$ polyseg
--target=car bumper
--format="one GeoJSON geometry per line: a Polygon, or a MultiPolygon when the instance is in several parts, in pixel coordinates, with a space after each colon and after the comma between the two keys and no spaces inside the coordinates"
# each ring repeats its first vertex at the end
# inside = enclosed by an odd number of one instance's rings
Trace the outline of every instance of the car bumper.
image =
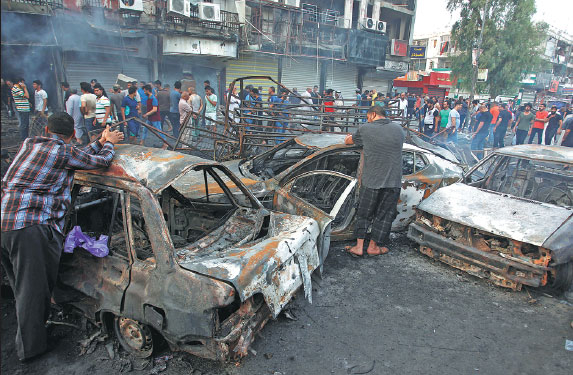
{"type": "Polygon", "coordinates": [[[524,285],[539,287],[550,269],[540,265],[528,264],[505,258],[493,253],[485,252],[473,247],[462,244],[438,234],[418,223],[412,223],[408,230],[408,238],[420,244],[420,252],[430,257],[441,261],[454,267],[479,277],[488,279],[497,285],[518,290],[524,285]]]}

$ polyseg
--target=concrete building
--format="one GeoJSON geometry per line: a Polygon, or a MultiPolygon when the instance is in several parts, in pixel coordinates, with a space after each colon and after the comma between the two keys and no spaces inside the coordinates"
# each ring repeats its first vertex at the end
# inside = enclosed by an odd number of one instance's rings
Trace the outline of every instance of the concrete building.
{"type": "Polygon", "coordinates": [[[41,78],[49,95],[49,109],[62,108],[63,97],[58,82],[66,80],[76,89],[80,82],[96,78],[108,90],[114,84],[119,73],[143,81],[161,80],[170,84],[183,78],[186,85],[197,85],[199,94],[203,93],[203,81],[208,80],[220,96],[233,79],[250,74],[269,75],[292,89],[315,85],[340,90],[347,99],[354,98],[354,88],[375,88],[383,92],[391,91],[393,79],[406,73],[408,67],[407,48],[410,43],[416,8],[416,0],[212,0],[204,2],[189,0],[2,0],[2,76],[23,76],[28,82],[41,78]]]}
{"type": "Polygon", "coordinates": [[[422,58],[412,58],[411,63],[410,70],[415,71],[429,73],[435,69],[446,70],[451,69],[451,57],[455,52],[455,47],[451,44],[450,30],[443,30],[445,31],[434,32],[430,34],[415,36],[412,43],[412,46],[425,47],[425,56],[422,58]]]}

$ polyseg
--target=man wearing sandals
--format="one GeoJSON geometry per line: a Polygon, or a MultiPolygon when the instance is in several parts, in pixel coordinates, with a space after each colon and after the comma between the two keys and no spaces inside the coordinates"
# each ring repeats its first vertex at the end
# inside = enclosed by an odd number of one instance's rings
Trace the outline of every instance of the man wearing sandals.
{"type": "Polygon", "coordinates": [[[347,247],[346,251],[353,256],[362,256],[364,240],[368,229],[371,225],[371,238],[366,252],[370,256],[380,255],[388,252],[387,244],[392,224],[397,214],[397,205],[401,190],[402,170],[402,149],[405,136],[402,126],[387,119],[384,109],[379,106],[372,106],[367,113],[367,123],[359,127],[355,134],[345,136],[345,144],[351,145],[355,144],[363,149],[363,165],[360,184],[361,188],[360,193],[355,232],[357,243],[354,247],[347,247]]]}

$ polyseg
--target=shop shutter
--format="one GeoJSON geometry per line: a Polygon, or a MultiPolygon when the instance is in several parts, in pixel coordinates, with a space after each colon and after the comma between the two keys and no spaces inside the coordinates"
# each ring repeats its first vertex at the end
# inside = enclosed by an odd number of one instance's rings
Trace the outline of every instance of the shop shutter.
{"type": "Polygon", "coordinates": [[[93,53],[87,54],[68,52],[64,56],[64,66],[66,78],[71,87],[79,90],[80,82],[89,82],[94,78],[98,80],[107,91],[111,90],[112,86],[116,83],[117,77],[120,73],[140,81],[144,81],[148,82],[152,79],[149,60],[138,58],[115,55],[108,55],[93,53]]]}
{"type": "Polygon", "coordinates": [[[320,86],[320,63],[317,68],[316,60],[311,59],[297,58],[294,60],[290,58],[283,58],[281,83],[290,90],[296,87],[299,94],[303,93],[308,87],[320,86]]]}
{"type": "Polygon", "coordinates": [[[428,91],[427,96],[431,97],[434,96],[439,99],[437,100],[441,103],[445,97],[446,90],[445,88],[433,87],[428,87],[428,91]]]}
{"type": "Polygon", "coordinates": [[[385,95],[390,91],[391,85],[390,87],[391,80],[384,78],[383,74],[375,71],[370,71],[364,75],[362,89],[365,90],[370,90],[374,89],[378,92],[382,93],[385,95]]]}
{"type": "MultiPolygon", "coordinates": [[[[231,82],[235,79],[247,76],[269,76],[278,81],[278,59],[273,56],[257,53],[249,53],[247,54],[241,54],[239,59],[230,61],[226,68],[226,87],[228,88],[231,82]]],[[[245,81],[244,85],[250,84],[256,87],[262,86],[265,93],[271,82],[263,79],[264,80],[253,80],[245,81]]]]}
{"type": "Polygon", "coordinates": [[[419,87],[409,87],[411,88],[407,88],[407,92],[414,95],[418,95],[423,96],[423,88],[419,87]]]}
{"type": "Polygon", "coordinates": [[[357,79],[358,71],[356,65],[347,64],[334,61],[329,61],[327,65],[326,85],[325,86],[326,89],[330,88],[336,91],[341,91],[347,105],[350,105],[355,102],[355,91],[357,87],[357,79]]]}

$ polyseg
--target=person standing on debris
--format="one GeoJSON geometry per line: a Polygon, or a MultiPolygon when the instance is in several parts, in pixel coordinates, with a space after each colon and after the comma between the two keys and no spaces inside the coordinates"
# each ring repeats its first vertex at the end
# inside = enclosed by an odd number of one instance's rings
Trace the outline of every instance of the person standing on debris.
{"type": "Polygon", "coordinates": [[[45,128],[46,136],[29,137],[23,144],[2,181],[1,218],[1,258],[4,269],[15,296],[17,323],[16,346],[18,358],[22,361],[27,361],[44,353],[49,349],[48,336],[45,325],[50,311],[50,303],[58,272],[58,266],[64,243],[63,228],[66,210],[71,204],[71,190],[75,170],[107,168],[114,157],[114,145],[123,139],[123,134],[106,128],[99,139],[83,149],[70,145],[74,137],[74,119],[64,111],[51,115],[45,128]]]}
{"type": "Polygon", "coordinates": [[[531,112],[532,105],[529,103],[527,103],[524,108],[523,112],[519,114],[518,120],[513,129],[516,134],[516,145],[524,144],[526,138],[536,116],[531,112]]]}
{"type": "Polygon", "coordinates": [[[547,127],[545,131],[545,145],[550,145],[555,138],[558,133],[560,134],[563,120],[563,118],[560,113],[557,112],[557,106],[553,105],[549,114],[547,118],[548,119],[548,123],[547,127]]]}
{"type": "Polygon", "coordinates": [[[507,129],[510,124],[512,120],[512,115],[508,108],[507,104],[504,103],[501,105],[502,109],[498,115],[498,119],[495,125],[493,130],[494,134],[493,147],[498,148],[504,147],[504,138],[507,132],[507,129]]]}
{"type": "Polygon", "coordinates": [[[127,124],[128,142],[134,144],[138,135],[139,135],[140,125],[137,121],[133,120],[133,118],[138,118],[140,110],[140,102],[136,101],[137,88],[134,84],[128,88],[128,95],[123,98],[121,105],[121,113],[122,121],[128,120],[127,124]]]}
{"type": "Polygon", "coordinates": [[[460,126],[460,118],[459,109],[460,111],[462,106],[461,102],[456,102],[453,109],[450,112],[448,116],[448,121],[445,129],[447,136],[447,142],[452,142],[457,143],[457,133],[460,126]]]}
{"type": "Polygon", "coordinates": [[[218,98],[214,93],[212,88],[208,85],[205,89],[205,115],[206,125],[210,130],[214,131],[216,124],[213,120],[216,120],[217,102],[218,98]]]}
{"type": "Polygon", "coordinates": [[[472,151],[477,151],[479,160],[483,158],[483,151],[485,143],[486,138],[488,137],[491,120],[493,116],[486,106],[482,105],[480,108],[480,116],[478,120],[477,130],[475,132],[472,137],[472,141],[471,148],[472,151]]]}
{"type": "Polygon", "coordinates": [[[169,108],[168,117],[172,125],[172,130],[174,138],[178,138],[179,134],[180,126],[181,121],[179,113],[179,102],[182,96],[181,86],[182,87],[181,81],[176,81],[174,84],[174,89],[170,91],[169,96],[169,101],[170,103],[169,108]]]}
{"type": "Polygon", "coordinates": [[[170,110],[170,99],[169,88],[163,87],[161,81],[157,80],[154,83],[156,90],[157,94],[156,95],[158,103],[159,110],[161,118],[161,125],[163,129],[164,124],[170,110]]]}
{"type": "Polygon", "coordinates": [[[82,145],[83,143],[87,143],[88,135],[84,125],[83,116],[81,112],[81,100],[79,95],[77,95],[77,89],[69,89],[70,96],[66,102],[66,112],[73,118],[74,122],[75,137],[78,145],[82,145]]]}
{"type": "Polygon", "coordinates": [[[361,185],[358,208],[356,213],[357,217],[355,232],[357,239],[357,245],[349,247],[345,250],[352,256],[362,256],[365,236],[371,226],[371,238],[366,252],[370,256],[385,254],[389,251],[387,245],[392,224],[397,214],[397,205],[400,194],[402,182],[402,150],[405,134],[401,126],[387,119],[385,110],[379,106],[372,106],[367,113],[367,123],[359,127],[354,134],[345,136],[345,144],[355,144],[363,149],[363,166],[361,178],[361,185]]]}
{"type": "Polygon", "coordinates": [[[537,134],[538,140],[538,144],[542,144],[542,140],[545,127],[545,123],[547,123],[549,114],[546,110],[546,105],[543,103],[539,105],[539,110],[535,114],[535,120],[532,128],[530,128],[528,133],[529,137],[528,144],[532,144],[535,137],[537,134]]]}
{"type": "MultiPolygon", "coordinates": [[[[152,86],[148,84],[144,86],[145,97],[147,97],[147,106],[146,104],[147,111],[141,116],[148,120],[148,124],[159,130],[162,131],[161,122],[161,118],[159,109],[158,105],[158,101],[153,92],[152,86]]],[[[144,127],[142,130],[140,145],[144,145],[147,136],[148,128],[144,127]]],[[[165,149],[167,148],[167,144],[163,142],[162,148],[165,149]]],[[[165,136],[161,134],[160,136],[165,140],[165,136]]]]}
{"type": "Polygon", "coordinates": [[[20,140],[23,141],[28,137],[29,127],[30,104],[29,101],[29,93],[25,84],[25,80],[22,78],[18,78],[12,88],[12,94],[16,108],[17,113],[18,117],[19,125],[20,140]]]}
{"type": "Polygon", "coordinates": [[[92,87],[89,83],[85,82],[81,82],[80,87],[82,94],[80,98],[81,104],[81,111],[84,117],[84,126],[88,134],[95,129],[95,117],[96,103],[97,97],[92,91],[92,87]]]}

